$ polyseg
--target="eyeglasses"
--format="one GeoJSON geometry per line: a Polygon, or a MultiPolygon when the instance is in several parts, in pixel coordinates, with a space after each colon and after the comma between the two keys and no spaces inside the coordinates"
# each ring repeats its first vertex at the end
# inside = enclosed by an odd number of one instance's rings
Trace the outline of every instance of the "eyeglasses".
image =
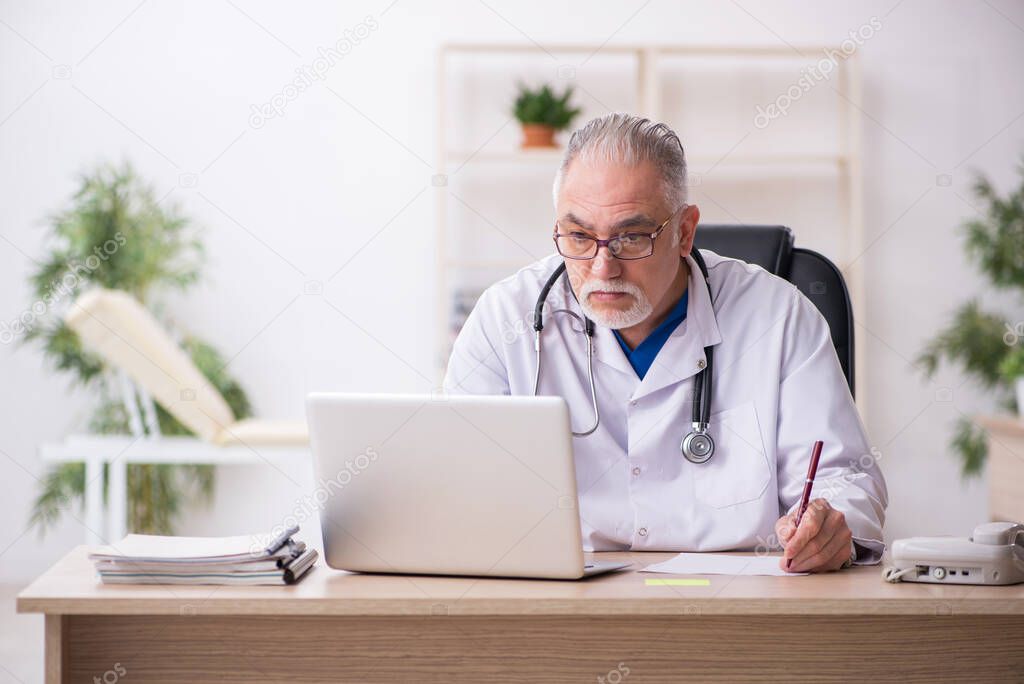
{"type": "Polygon", "coordinates": [[[621,260],[635,260],[650,257],[654,250],[654,242],[678,211],[671,214],[656,230],[650,233],[626,233],[604,240],[598,239],[579,231],[572,231],[568,233],[559,233],[559,223],[556,221],[553,237],[557,250],[563,257],[576,260],[587,260],[595,258],[602,247],[607,247],[614,257],[621,260]]]}

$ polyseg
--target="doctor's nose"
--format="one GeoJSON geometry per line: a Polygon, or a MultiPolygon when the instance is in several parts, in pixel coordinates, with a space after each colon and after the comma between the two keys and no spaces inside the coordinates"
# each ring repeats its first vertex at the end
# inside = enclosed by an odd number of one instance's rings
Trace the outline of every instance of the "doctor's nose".
{"type": "Polygon", "coordinates": [[[596,274],[600,274],[602,277],[611,278],[620,275],[622,270],[620,261],[615,257],[607,246],[599,249],[597,254],[591,261],[591,271],[596,274]]]}

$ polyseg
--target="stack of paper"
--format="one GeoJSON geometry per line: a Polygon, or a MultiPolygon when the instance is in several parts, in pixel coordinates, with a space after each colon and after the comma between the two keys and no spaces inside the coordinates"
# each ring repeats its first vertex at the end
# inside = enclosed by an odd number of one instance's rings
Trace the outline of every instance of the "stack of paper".
{"type": "Polygon", "coordinates": [[[98,548],[89,554],[103,582],[111,584],[198,584],[269,585],[293,584],[305,576],[314,565],[318,555],[316,549],[307,549],[305,543],[291,538],[298,530],[297,526],[270,541],[259,535],[228,537],[176,537],[130,534],[116,545],[98,548]]]}

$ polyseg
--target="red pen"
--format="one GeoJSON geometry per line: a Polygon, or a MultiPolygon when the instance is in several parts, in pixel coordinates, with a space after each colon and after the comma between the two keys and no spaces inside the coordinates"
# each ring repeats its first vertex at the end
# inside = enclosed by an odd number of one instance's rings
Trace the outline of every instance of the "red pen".
{"type": "MultiPolygon", "coordinates": [[[[810,462],[806,477],[800,505],[798,512],[794,534],[809,504],[810,497],[823,445],[823,441],[819,440],[814,443],[810,462]]],[[[792,558],[787,560],[787,569],[791,566],[792,558]]]]}

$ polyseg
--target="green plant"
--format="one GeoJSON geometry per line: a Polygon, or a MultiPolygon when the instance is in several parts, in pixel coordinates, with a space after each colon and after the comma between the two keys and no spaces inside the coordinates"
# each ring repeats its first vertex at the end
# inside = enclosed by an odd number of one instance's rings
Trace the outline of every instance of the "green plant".
{"type": "Polygon", "coordinates": [[[513,110],[515,118],[523,124],[540,124],[550,126],[557,130],[561,130],[568,127],[581,110],[570,106],[569,101],[573,93],[573,87],[567,87],[562,96],[557,96],[547,84],[536,90],[532,90],[523,84],[519,84],[513,110]]]}
{"type": "Polygon", "coordinates": [[[1016,345],[1002,360],[999,367],[999,371],[1001,376],[1006,382],[1011,383],[1021,378],[1024,378],[1024,345],[1016,345]]]}
{"type": "MultiPolygon", "coordinates": [[[[949,325],[927,345],[917,361],[927,377],[933,377],[942,360],[957,364],[983,387],[991,391],[1005,410],[1015,411],[1016,403],[1008,382],[1008,372],[1019,370],[1024,362],[1021,347],[1024,342],[1024,312],[1018,312],[1014,318],[984,311],[977,300],[970,300],[958,309],[949,325]]],[[[977,176],[973,185],[973,194],[984,209],[983,217],[964,223],[967,256],[976,263],[995,288],[1012,290],[1024,296],[1024,162],[1019,169],[1022,178],[1020,187],[1004,196],[1000,195],[985,177],[977,176]]],[[[961,457],[963,475],[970,476],[979,474],[987,455],[985,432],[964,416],[957,421],[951,444],[961,457]]]]}
{"type": "MultiPolygon", "coordinates": [[[[64,324],[60,313],[81,291],[94,286],[124,290],[152,308],[156,295],[170,288],[185,288],[198,280],[203,249],[187,219],[173,206],[164,206],[127,163],[119,167],[104,166],[84,176],[69,208],[53,218],[48,253],[31,278],[36,301],[22,318],[24,341],[39,344],[45,357],[56,369],[71,374],[72,382],[96,392],[98,403],[89,425],[97,433],[129,433],[128,419],[122,399],[108,389],[106,368],[101,360],[83,349],[76,334],[64,324]]],[[[212,466],[130,464],[128,468],[129,528],[132,532],[171,533],[177,516],[189,500],[211,501],[215,475],[212,466]]],[[[78,462],[56,465],[43,478],[30,521],[42,532],[56,522],[67,508],[83,496],[85,485],[84,465],[78,462]]],[[[185,334],[181,342],[201,372],[218,388],[238,419],[251,415],[251,406],[242,388],[224,371],[224,360],[210,345],[185,334]]],[[[157,420],[164,435],[192,434],[157,404],[157,420]]]]}

